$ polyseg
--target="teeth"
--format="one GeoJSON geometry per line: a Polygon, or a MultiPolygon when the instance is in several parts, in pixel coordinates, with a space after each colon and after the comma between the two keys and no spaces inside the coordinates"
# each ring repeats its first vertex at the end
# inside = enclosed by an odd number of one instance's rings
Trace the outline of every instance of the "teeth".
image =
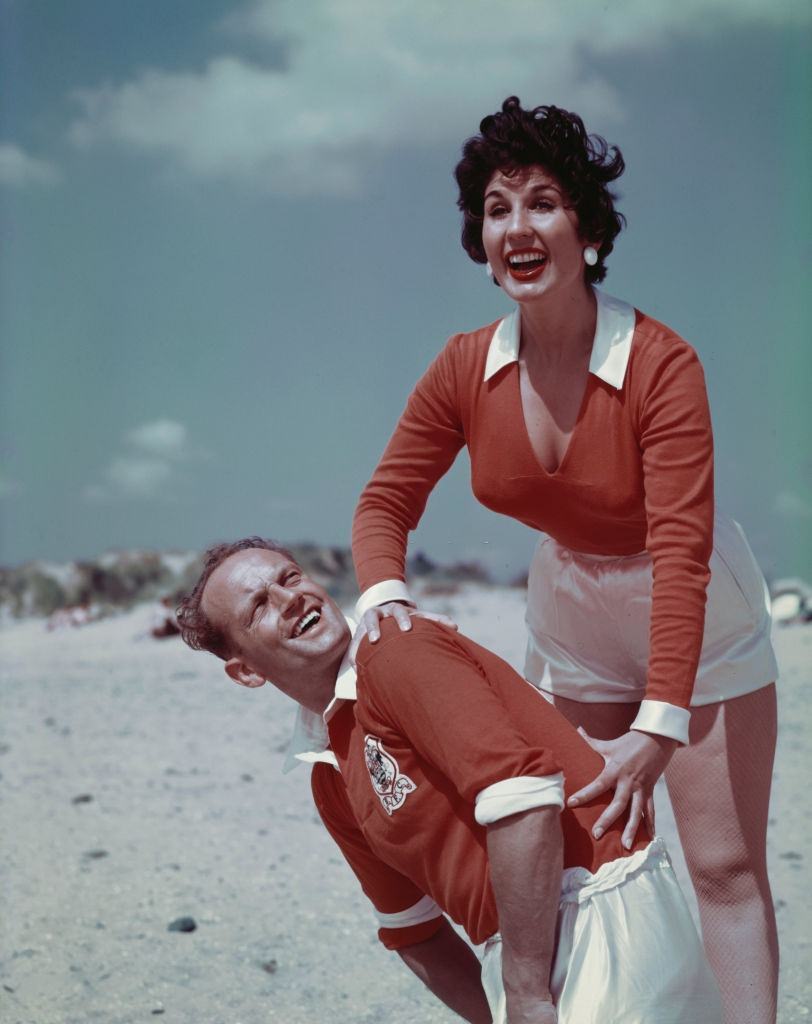
{"type": "Polygon", "coordinates": [[[509,257],[509,262],[512,266],[516,266],[522,264],[534,262],[543,262],[546,258],[545,256],[539,253],[527,253],[523,254],[517,254],[509,257]]]}
{"type": "Polygon", "coordinates": [[[320,616],[319,612],[314,610],[308,613],[297,622],[294,631],[294,637],[298,637],[308,628],[320,620],[320,616]]]}

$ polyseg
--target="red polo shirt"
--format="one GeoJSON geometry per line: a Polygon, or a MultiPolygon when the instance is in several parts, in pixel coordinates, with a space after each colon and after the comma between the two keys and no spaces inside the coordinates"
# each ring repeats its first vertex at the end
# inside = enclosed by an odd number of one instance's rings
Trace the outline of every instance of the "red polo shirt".
{"type": "MultiPolygon", "coordinates": [[[[480,943],[499,929],[490,880],[485,827],[474,818],[476,797],[502,780],[547,778],[563,771],[567,796],[598,775],[604,762],[550,704],[500,658],[458,633],[423,619],[414,619],[411,632],[401,632],[392,620],[382,623],[382,639],[374,646],[365,641],[359,650],[357,700],[343,705],[329,721],[330,742],[340,768],[318,763],[312,772],[312,789],[319,813],[376,909],[382,924],[379,934],[387,948],[398,948],[426,939],[439,927],[441,911],[463,927],[473,943],[480,943]]],[[[590,829],[611,799],[611,793],[586,806],[562,812],[565,867],[582,866],[593,872],[602,864],[628,855],[621,845],[622,824],[615,824],[600,841],[594,841],[590,829]]],[[[640,835],[632,850],[645,846],[647,837],[640,835]]],[[[537,805],[551,802],[541,796],[537,805]]]]}

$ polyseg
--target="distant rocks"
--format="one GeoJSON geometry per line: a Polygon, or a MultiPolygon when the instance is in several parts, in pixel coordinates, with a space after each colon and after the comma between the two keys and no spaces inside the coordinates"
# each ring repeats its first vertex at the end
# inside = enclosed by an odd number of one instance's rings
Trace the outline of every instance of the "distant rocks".
{"type": "MultiPolygon", "coordinates": [[[[52,627],[78,626],[139,603],[165,601],[173,607],[191,589],[202,568],[202,552],[160,552],[145,550],[125,550],[105,554],[94,560],[60,563],[37,560],[13,568],[0,568],[0,616],[18,618],[35,616],[48,617],[52,627]]],[[[351,603],[358,593],[349,548],[302,543],[288,546],[306,572],[326,588],[339,603],[351,603]]],[[[485,569],[475,561],[440,565],[419,551],[409,560],[407,568],[411,579],[442,587],[469,582],[487,584],[492,581],[485,569]]]]}
{"type": "Polygon", "coordinates": [[[79,805],[84,804],[91,803],[94,799],[93,795],[88,793],[84,793],[76,795],[72,798],[71,803],[75,805],[79,805]]]}
{"type": "Polygon", "coordinates": [[[168,925],[167,930],[171,932],[178,932],[189,933],[194,932],[197,928],[197,924],[194,918],[187,916],[183,916],[174,920],[168,925]]]}
{"type": "Polygon", "coordinates": [[[10,617],[51,616],[62,610],[83,611],[83,615],[68,624],[80,625],[110,611],[166,596],[174,597],[188,589],[197,577],[201,561],[196,552],[166,553],[144,550],[127,550],[107,553],[94,560],[61,563],[34,561],[12,568],[0,568],[0,609],[10,617]]]}

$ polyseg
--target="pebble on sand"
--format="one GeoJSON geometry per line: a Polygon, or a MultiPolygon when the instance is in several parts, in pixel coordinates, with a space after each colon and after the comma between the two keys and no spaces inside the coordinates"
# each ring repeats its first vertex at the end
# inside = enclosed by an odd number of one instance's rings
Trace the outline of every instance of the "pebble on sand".
{"type": "Polygon", "coordinates": [[[167,930],[170,931],[184,932],[189,933],[195,931],[197,927],[196,921],[192,917],[184,916],[176,919],[169,924],[167,930]]]}

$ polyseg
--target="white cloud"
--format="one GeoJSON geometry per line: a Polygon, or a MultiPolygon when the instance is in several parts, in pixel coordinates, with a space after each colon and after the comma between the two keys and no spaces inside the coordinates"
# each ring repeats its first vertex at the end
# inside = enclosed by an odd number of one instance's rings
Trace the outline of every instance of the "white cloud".
{"type": "Polygon", "coordinates": [[[131,430],[126,436],[126,440],[133,446],[141,451],[157,456],[172,459],[182,458],[186,453],[187,439],[187,429],[182,423],[168,419],[160,419],[143,424],[131,430]]]}
{"type": "Polygon", "coordinates": [[[161,486],[171,478],[171,466],[167,461],[127,455],[113,459],[107,471],[107,480],[114,488],[124,495],[139,497],[149,497],[155,495],[161,486]]]}
{"type": "Polygon", "coordinates": [[[51,185],[57,183],[60,179],[59,171],[53,164],[48,161],[31,156],[18,146],[11,143],[0,143],[0,185],[6,185],[20,187],[31,185],[51,185]]]}
{"type": "Polygon", "coordinates": [[[18,481],[7,477],[0,474],[0,498],[9,498],[19,496],[23,491],[22,484],[18,481]]]}
{"type": "Polygon", "coordinates": [[[595,0],[440,0],[419,5],[410,0],[254,0],[229,16],[223,27],[233,37],[245,36],[287,56],[277,67],[262,66],[233,55],[220,55],[200,71],[146,70],[129,82],[75,92],[80,111],[69,132],[80,147],[111,141],[162,158],[172,168],[196,177],[249,182],[283,194],[346,194],[358,189],[370,160],[396,147],[419,146],[456,139],[511,92],[528,102],[542,100],[577,109],[590,123],[622,117],[618,95],[609,82],[590,69],[590,53],[624,53],[663,44],[676,33],[709,34],[739,23],[809,23],[811,10],[806,0],[620,0],[600,6],[595,0]]]}
{"type": "Polygon", "coordinates": [[[121,498],[146,499],[166,495],[180,464],[193,457],[188,447],[188,432],[184,425],[174,420],[162,418],[144,423],[127,432],[124,437],[123,451],[113,456],[104,473],[102,482],[88,485],[82,495],[89,501],[106,501],[121,498]]]}
{"type": "Polygon", "coordinates": [[[784,519],[812,519],[812,504],[795,492],[790,490],[783,490],[776,495],[773,505],[774,511],[784,519]]]}

